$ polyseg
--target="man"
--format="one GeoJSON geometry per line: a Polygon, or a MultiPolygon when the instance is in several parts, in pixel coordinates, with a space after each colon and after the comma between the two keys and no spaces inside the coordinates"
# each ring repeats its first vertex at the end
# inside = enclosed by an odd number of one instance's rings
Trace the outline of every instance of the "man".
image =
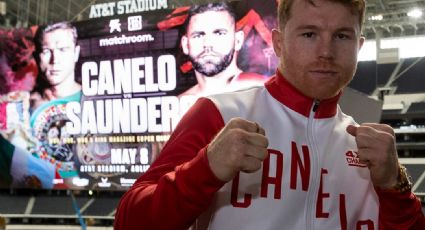
{"type": "Polygon", "coordinates": [[[65,124],[68,119],[66,112],[66,105],[70,102],[80,102],[82,93],[81,86],[75,79],[75,66],[79,56],[80,48],[77,42],[77,31],[75,27],[68,22],[58,22],[47,26],[39,27],[34,37],[35,49],[34,56],[39,68],[39,74],[36,81],[36,85],[32,92],[31,98],[32,100],[30,123],[34,135],[39,142],[36,151],[46,157],[50,156],[59,161],[64,169],[58,171],[63,173],[62,178],[77,176],[77,172],[73,165],[73,158],[74,152],[72,144],[63,142],[64,139],[70,137],[65,124]],[[56,133],[56,137],[51,135],[56,133]]]}
{"type": "Polygon", "coordinates": [[[273,30],[273,45],[280,62],[276,75],[261,87],[199,99],[179,124],[159,157],[150,168],[123,197],[116,212],[115,229],[186,229],[193,224],[195,229],[374,229],[425,229],[425,221],[420,202],[412,193],[405,170],[398,163],[393,131],[389,126],[380,124],[366,124],[358,125],[348,116],[342,113],[337,105],[342,90],[352,78],[355,72],[358,52],[365,40],[361,36],[361,27],[366,3],[362,0],[281,0],[278,8],[279,30],[273,30]]]}
{"type": "Polygon", "coordinates": [[[197,84],[179,96],[192,95],[199,97],[226,91],[230,91],[249,86],[262,84],[264,81],[264,77],[258,74],[252,73],[244,73],[237,65],[237,58],[238,52],[242,47],[244,39],[244,31],[236,31],[235,13],[231,7],[225,3],[212,3],[204,5],[195,6],[190,9],[184,27],[186,32],[181,39],[181,45],[184,54],[188,55],[194,69],[197,81],[197,84]]]}
{"type": "MultiPolygon", "coordinates": [[[[77,31],[75,27],[68,22],[60,22],[41,27],[39,27],[34,38],[35,49],[34,56],[39,68],[39,74],[37,78],[36,83],[31,95],[31,115],[30,122],[31,126],[39,131],[44,128],[46,130],[50,127],[44,127],[48,117],[52,115],[52,107],[64,107],[68,102],[75,101],[80,101],[81,97],[81,85],[75,79],[75,66],[79,56],[80,48],[77,44],[77,31]]],[[[55,109],[55,116],[62,121],[65,117],[64,110],[59,109],[55,109]]],[[[36,136],[42,135],[36,131],[36,136]]],[[[58,119],[51,121],[52,124],[58,119]]]]}
{"type": "Polygon", "coordinates": [[[43,27],[40,27],[37,31],[34,39],[35,47],[35,51],[34,56],[38,64],[40,73],[37,81],[36,90],[44,97],[49,100],[57,98],[63,98],[81,92],[81,85],[75,81],[75,65],[79,57],[80,48],[77,44],[77,31],[75,27],[68,22],[60,22],[43,27]]]}

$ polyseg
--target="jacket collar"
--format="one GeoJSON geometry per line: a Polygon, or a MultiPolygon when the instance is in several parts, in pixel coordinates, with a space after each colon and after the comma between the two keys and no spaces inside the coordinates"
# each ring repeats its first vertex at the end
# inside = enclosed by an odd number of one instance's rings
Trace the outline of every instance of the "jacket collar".
{"type": "MultiPolygon", "coordinates": [[[[311,110],[315,100],[304,95],[288,82],[277,69],[276,74],[269,80],[265,83],[265,87],[274,98],[286,106],[300,114],[308,118],[311,110]]],[[[320,101],[320,102],[315,113],[314,118],[329,118],[335,116],[337,109],[337,103],[342,93],[341,91],[339,94],[331,98],[324,100],[320,101]]]]}

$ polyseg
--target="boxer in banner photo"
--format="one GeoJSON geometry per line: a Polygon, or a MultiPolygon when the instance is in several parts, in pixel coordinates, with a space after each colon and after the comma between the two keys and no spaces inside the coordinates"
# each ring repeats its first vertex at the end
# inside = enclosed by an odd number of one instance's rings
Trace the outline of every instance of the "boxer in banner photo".
{"type": "MultiPolygon", "coordinates": [[[[187,16],[182,26],[184,31],[180,42],[183,54],[187,55],[193,68],[197,83],[179,95],[180,99],[180,115],[182,116],[199,97],[217,93],[233,91],[258,85],[262,85],[265,81],[267,77],[256,73],[245,72],[237,66],[237,60],[238,54],[244,42],[244,31],[236,29],[236,14],[233,8],[228,4],[223,2],[221,3],[213,3],[202,5],[196,5],[188,9],[187,16]]],[[[163,143],[154,143],[153,146],[154,151],[153,158],[157,157],[158,153],[163,146],[163,143]]]]}
{"type": "Polygon", "coordinates": [[[31,94],[32,102],[30,124],[33,130],[33,134],[38,140],[37,152],[41,155],[46,156],[50,156],[61,162],[60,174],[64,178],[76,176],[77,172],[74,166],[73,161],[74,154],[73,147],[73,141],[66,129],[65,123],[68,119],[66,113],[66,104],[72,101],[80,102],[82,93],[80,84],[75,79],[75,65],[78,60],[80,48],[77,43],[77,31],[75,27],[68,22],[61,22],[45,26],[39,27],[34,38],[35,48],[34,56],[39,68],[39,74],[37,78],[36,84],[31,94]],[[70,138],[67,143],[66,138],[70,138]]]}
{"type": "Polygon", "coordinates": [[[210,3],[210,4],[195,6],[189,9],[188,15],[183,26],[185,32],[181,38],[181,45],[183,53],[187,55],[192,64],[198,83],[181,94],[180,97],[190,97],[192,102],[199,97],[222,92],[231,91],[263,84],[266,78],[260,74],[244,72],[237,66],[237,61],[238,53],[242,47],[244,40],[244,32],[236,29],[236,18],[234,9],[226,3],[210,3]]]}
{"type": "Polygon", "coordinates": [[[253,85],[261,84],[265,78],[259,74],[243,72],[237,65],[237,58],[238,52],[242,47],[244,40],[244,32],[236,30],[236,17],[233,8],[225,3],[219,3],[196,6],[191,8],[184,24],[185,33],[181,39],[181,45],[184,54],[188,55],[194,69],[197,81],[197,84],[181,95],[196,95],[203,96],[222,91],[226,91],[235,90],[235,87],[241,88],[246,87],[247,81],[253,85]]]}

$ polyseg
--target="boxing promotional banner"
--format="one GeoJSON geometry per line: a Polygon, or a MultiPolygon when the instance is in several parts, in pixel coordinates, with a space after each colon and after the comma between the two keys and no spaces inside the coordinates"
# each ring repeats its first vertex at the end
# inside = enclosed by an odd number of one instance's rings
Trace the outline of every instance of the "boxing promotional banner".
{"type": "MultiPolygon", "coordinates": [[[[261,84],[275,72],[277,61],[272,48],[271,29],[276,26],[275,1],[240,1],[229,4],[236,13],[236,20],[225,24],[234,25],[235,31],[240,31],[243,36],[239,38],[235,35],[232,44],[227,47],[219,38],[200,54],[192,57],[195,47],[186,31],[189,24],[184,24],[191,6],[174,8],[165,0],[150,0],[126,1],[94,4],[88,9],[90,19],[72,23],[78,34],[76,48],[62,47],[47,48],[46,31],[39,51],[33,38],[44,25],[23,29],[0,30],[1,50],[0,64],[1,68],[0,127],[2,142],[0,149],[0,173],[0,187],[59,189],[111,189],[124,190],[131,186],[139,176],[148,170],[183,115],[199,97],[261,84]],[[66,61],[74,69],[72,83],[67,87],[55,87],[58,83],[46,83],[47,87],[39,82],[42,74],[59,76],[69,67],[60,67],[62,54],[75,55],[75,61],[66,61]],[[211,80],[234,61],[240,71],[227,78],[225,85],[214,85],[210,91],[201,92],[198,87],[201,75],[211,80]],[[43,57],[50,57],[48,65],[53,67],[43,72],[43,57]],[[196,69],[212,65],[211,70],[200,70],[196,69]],[[239,48],[237,38],[242,42],[239,48]],[[197,60],[204,64],[198,66],[197,60]]],[[[205,30],[214,24],[203,21],[205,30]]],[[[57,44],[65,41],[66,37],[59,37],[57,44]]]]}

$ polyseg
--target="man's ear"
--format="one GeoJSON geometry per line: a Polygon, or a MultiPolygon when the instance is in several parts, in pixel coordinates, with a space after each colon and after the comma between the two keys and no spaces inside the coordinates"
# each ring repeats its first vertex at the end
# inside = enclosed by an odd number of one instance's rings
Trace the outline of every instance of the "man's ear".
{"type": "Polygon", "coordinates": [[[187,55],[189,54],[188,41],[188,39],[186,35],[183,35],[181,38],[181,45],[183,53],[187,55]]]}
{"type": "Polygon", "coordinates": [[[358,50],[359,52],[362,47],[365,41],[365,37],[363,36],[361,36],[359,40],[359,50],[358,50]]]}
{"type": "Polygon", "coordinates": [[[277,29],[272,29],[272,38],[273,46],[275,53],[277,57],[280,57],[282,49],[282,36],[281,32],[277,29]]]}
{"type": "Polygon", "coordinates": [[[245,36],[243,31],[242,30],[240,31],[235,32],[235,51],[239,51],[242,48],[244,41],[245,36]]]}
{"type": "Polygon", "coordinates": [[[81,46],[77,45],[75,47],[75,52],[74,53],[75,57],[74,58],[74,62],[77,62],[79,58],[80,52],[80,47],[81,46]]]}

